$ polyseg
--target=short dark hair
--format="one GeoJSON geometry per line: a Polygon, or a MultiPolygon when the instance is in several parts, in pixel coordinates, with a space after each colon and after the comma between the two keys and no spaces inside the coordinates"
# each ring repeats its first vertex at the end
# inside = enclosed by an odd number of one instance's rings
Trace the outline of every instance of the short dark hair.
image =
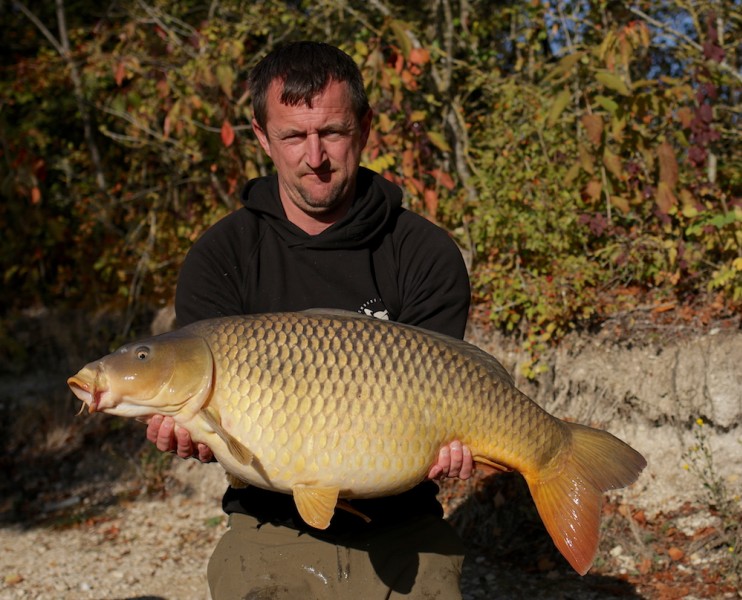
{"type": "Polygon", "coordinates": [[[302,41],[287,44],[273,50],[267,55],[251,70],[248,80],[248,85],[252,98],[254,117],[260,127],[265,128],[267,115],[267,96],[269,87],[274,80],[282,81],[284,86],[280,101],[292,107],[304,104],[311,107],[313,99],[325,89],[331,81],[348,83],[352,105],[359,122],[369,111],[369,104],[360,70],[351,57],[340,49],[322,42],[302,41]]]}

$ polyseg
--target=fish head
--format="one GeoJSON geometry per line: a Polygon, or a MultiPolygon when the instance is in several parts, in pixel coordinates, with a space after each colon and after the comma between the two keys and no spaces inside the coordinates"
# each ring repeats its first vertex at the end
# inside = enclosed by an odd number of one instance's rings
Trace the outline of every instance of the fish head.
{"type": "Polygon", "coordinates": [[[192,414],[198,411],[209,396],[213,379],[213,358],[207,342],[202,337],[183,335],[173,332],[124,345],[112,353],[86,365],[76,374],[66,381],[77,398],[87,406],[90,413],[98,411],[125,417],[147,417],[155,414],[170,415],[186,412],[192,414]]]}

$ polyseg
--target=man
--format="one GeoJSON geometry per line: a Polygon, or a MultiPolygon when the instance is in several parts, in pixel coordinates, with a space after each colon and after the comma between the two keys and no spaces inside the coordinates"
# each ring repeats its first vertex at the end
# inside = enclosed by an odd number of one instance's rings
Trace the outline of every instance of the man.
{"type": "MultiPolygon", "coordinates": [[[[443,230],[401,207],[402,192],[398,187],[359,165],[373,119],[359,70],[350,57],[333,46],[302,41],[273,51],[254,68],[249,82],[254,108],[253,128],[263,149],[275,163],[277,175],[249,181],[243,194],[243,207],[211,227],[188,253],[180,274],[176,295],[176,312],[179,325],[216,316],[322,308],[339,308],[411,324],[462,338],[469,306],[469,280],[459,252],[443,230]]],[[[230,528],[216,547],[207,569],[213,600],[245,598],[426,598],[456,598],[464,547],[443,518],[434,483],[429,481],[397,497],[352,501],[353,508],[371,518],[370,524],[349,512],[337,510],[327,531],[314,530],[301,521],[291,497],[253,487],[226,490],[222,505],[230,517],[230,528]]],[[[195,449],[186,430],[175,429],[171,418],[153,417],[146,434],[161,450],[211,460],[210,450],[201,444],[195,449]]],[[[432,466],[428,477],[468,477],[473,469],[470,451],[455,441],[441,449],[438,463],[432,466]]]]}

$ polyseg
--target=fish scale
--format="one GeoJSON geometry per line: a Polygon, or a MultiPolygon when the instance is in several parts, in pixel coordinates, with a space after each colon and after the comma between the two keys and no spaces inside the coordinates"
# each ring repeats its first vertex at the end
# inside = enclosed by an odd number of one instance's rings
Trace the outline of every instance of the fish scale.
{"type": "Polygon", "coordinates": [[[555,544],[580,574],[587,571],[597,551],[601,499],[606,490],[631,484],[646,464],[640,454],[609,433],[554,418],[514,387],[511,377],[496,359],[474,345],[422,329],[338,311],[308,311],[219,318],[198,322],[171,333],[128,344],[112,354],[90,364],[68,380],[72,391],[94,411],[103,411],[124,416],[169,415],[197,441],[208,445],[236,485],[249,484],[293,495],[300,515],[311,527],[327,528],[339,500],[394,495],[422,482],[443,445],[458,439],[469,447],[476,462],[504,470],[517,470],[525,477],[537,508],[555,544]]]}

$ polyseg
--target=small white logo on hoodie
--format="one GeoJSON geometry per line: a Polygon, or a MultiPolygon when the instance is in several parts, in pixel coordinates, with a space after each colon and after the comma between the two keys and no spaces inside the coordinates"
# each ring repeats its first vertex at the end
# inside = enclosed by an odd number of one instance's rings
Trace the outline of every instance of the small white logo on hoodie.
{"type": "Polygon", "coordinates": [[[364,303],[357,312],[383,320],[390,320],[388,309],[386,309],[381,299],[379,298],[375,298],[364,303]]]}

